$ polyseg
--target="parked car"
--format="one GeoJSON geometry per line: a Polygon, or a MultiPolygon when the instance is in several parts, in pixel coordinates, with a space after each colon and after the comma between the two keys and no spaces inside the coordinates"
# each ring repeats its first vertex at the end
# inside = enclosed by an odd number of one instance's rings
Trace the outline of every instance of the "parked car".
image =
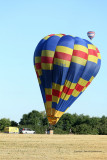
{"type": "Polygon", "coordinates": [[[28,128],[20,128],[19,131],[19,133],[26,134],[35,134],[36,132],[28,128]]]}

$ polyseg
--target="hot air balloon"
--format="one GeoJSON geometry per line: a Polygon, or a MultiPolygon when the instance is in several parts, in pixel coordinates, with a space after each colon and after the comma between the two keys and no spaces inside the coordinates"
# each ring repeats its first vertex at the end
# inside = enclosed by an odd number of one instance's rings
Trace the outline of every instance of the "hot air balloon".
{"type": "Polygon", "coordinates": [[[50,125],[55,125],[63,114],[84,91],[89,85],[97,74],[100,68],[101,61],[101,57],[99,51],[93,44],[86,40],[78,37],[74,37],[70,35],[60,34],[52,34],[45,37],[40,41],[35,50],[34,55],[34,65],[40,87],[41,92],[46,111],[47,117],[50,125]]]}
{"type": "Polygon", "coordinates": [[[95,34],[95,32],[93,31],[89,31],[88,33],[87,31],[87,36],[92,40],[94,38],[95,34]]]}

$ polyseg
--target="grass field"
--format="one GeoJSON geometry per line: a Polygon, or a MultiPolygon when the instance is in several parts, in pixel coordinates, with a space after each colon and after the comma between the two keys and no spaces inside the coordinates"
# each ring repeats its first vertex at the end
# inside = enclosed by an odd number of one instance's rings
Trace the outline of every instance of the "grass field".
{"type": "Polygon", "coordinates": [[[0,137],[0,160],[17,160],[15,159],[24,160],[53,160],[51,159],[58,160],[106,160],[107,158],[107,136],[103,135],[42,135],[36,134],[32,135],[14,134],[2,134],[1,132],[0,137]]]}

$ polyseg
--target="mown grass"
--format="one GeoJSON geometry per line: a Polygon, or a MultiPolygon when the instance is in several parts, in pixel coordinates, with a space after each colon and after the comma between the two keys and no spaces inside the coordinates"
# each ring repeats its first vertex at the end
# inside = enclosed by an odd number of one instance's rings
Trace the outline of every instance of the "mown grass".
{"type": "Polygon", "coordinates": [[[13,160],[11,159],[17,160],[15,159],[24,160],[53,160],[51,159],[60,160],[106,160],[107,158],[107,136],[103,135],[42,135],[36,134],[32,135],[14,134],[5,134],[1,133],[0,136],[0,160],[13,160]]]}

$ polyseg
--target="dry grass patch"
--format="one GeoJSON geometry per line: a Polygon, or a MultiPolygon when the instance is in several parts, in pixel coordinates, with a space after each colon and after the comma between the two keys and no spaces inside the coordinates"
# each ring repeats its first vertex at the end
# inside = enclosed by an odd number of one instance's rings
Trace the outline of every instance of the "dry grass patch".
{"type": "Polygon", "coordinates": [[[17,160],[15,159],[24,160],[49,160],[53,159],[58,160],[106,160],[107,158],[107,136],[103,135],[39,135],[35,134],[33,135],[13,134],[0,134],[0,160],[17,160]]]}

